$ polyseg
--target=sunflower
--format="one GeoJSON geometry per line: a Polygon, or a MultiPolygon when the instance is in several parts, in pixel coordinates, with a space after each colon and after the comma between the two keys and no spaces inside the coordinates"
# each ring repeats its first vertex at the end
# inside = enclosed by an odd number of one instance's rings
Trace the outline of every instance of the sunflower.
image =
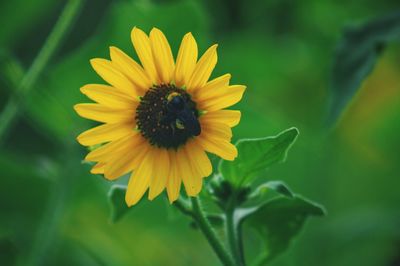
{"type": "Polygon", "coordinates": [[[96,58],[90,61],[93,68],[109,85],[89,84],[82,87],[81,92],[97,103],[81,103],[73,107],[81,117],[103,123],[80,134],[77,139],[81,145],[98,147],[87,154],[85,160],[95,163],[90,172],[94,174],[103,174],[106,179],[114,180],[126,174],[131,173],[127,188],[125,199],[128,206],[136,204],[149,189],[148,198],[152,200],[166,189],[169,201],[174,202],[179,196],[182,181],[188,196],[196,196],[201,191],[203,179],[212,173],[212,166],[206,152],[215,154],[226,160],[233,160],[237,155],[236,147],[230,143],[232,135],[231,128],[239,123],[241,114],[238,110],[222,110],[236,103],[242,98],[245,86],[239,85],[229,85],[231,74],[226,74],[209,81],[210,76],[217,62],[217,45],[213,45],[198,59],[197,43],[190,32],[183,37],[175,62],[169,44],[164,34],[157,28],[152,29],[149,36],[136,26],[131,33],[131,39],[141,65],[115,46],[110,48],[110,60],[96,58]]]}

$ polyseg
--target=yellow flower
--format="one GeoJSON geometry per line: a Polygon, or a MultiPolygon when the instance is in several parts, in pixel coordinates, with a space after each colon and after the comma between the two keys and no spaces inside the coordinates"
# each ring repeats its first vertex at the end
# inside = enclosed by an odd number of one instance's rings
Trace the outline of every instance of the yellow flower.
{"type": "Polygon", "coordinates": [[[196,196],[201,190],[203,178],[212,174],[212,166],[206,152],[213,153],[227,160],[233,160],[237,155],[236,147],[230,143],[232,135],[231,128],[239,123],[241,114],[238,110],[222,110],[240,101],[245,89],[243,85],[229,85],[230,73],[208,81],[217,61],[217,45],[213,45],[198,59],[197,43],[190,32],[184,36],[175,62],[167,39],[159,29],[153,28],[148,36],[141,30],[135,27],[131,33],[132,43],[140,60],[141,65],[116,47],[110,47],[111,61],[104,59],[92,59],[91,64],[94,69],[109,85],[89,84],[82,87],[81,92],[97,103],[84,103],[73,106],[77,113],[85,118],[104,123],[79,135],[77,139],[83,146],[102,145],[85,156],[85,160],[96,162],[91,172],[95,174],[104,174],[105,178],[112,180],[131,172],[125,199],[129,206],[136,204],[149,188],[148,196],[151,201],[166,188],[170,203],[178,199],[182,180],[188,196],[196,196]]]}

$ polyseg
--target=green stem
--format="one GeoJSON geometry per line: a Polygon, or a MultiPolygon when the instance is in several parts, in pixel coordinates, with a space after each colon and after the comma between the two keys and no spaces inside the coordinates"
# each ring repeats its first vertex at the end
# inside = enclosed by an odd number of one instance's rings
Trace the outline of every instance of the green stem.
{"type": "Polygon", "coordinates": [[[191,209],[189,208],[188,207],[186,203],[184,202],[179,198],[174,202],[174,206],[180,211],[184,214],[189,216],[193,217],[193,213],[191,209]]]}
{"type": "Polygon", "coordinates": [[[234,266],[235,264],[232,258],[223,245],[217,235],[213,228],[207,219],[201,207],[200,202],[198,197],[192,197],[191,199],[193,210],[193,215],[200,229],[203,233],[212,247],[214,251],[224,265],[229,266],[234,266]]]}
{"type": "Polygon", "coordinates": [[[3,141],[6,134],[19,114],[20,108],[18,99],[23,95],[26,95],[32,88],[50,60],[59,47],[62,41],[78,14],[82,6],[83,0],[69,0],[53,29],[49,36],[47,38],[43,46],[25,75],[15,90],[17,95],[13,95],[6,104],[4,109],[0,116],[0,143],[3,141]]]}
{"type": "Polygon", "coordinates": [[[237,227],[238,243],[239,255],[241,260],[244,266],[246,263],[244,251],[243,237],[243,233],[242,229],[241,224],[238,224],[237,227]]]}
{"type": "Polygon", "coordinates": [[[240,265],[245,265],[245,263],[243,253],[240,248],[242,244],[238,242],[242,240],[240,238],[239,240],[238,228],[234,217],[235,213],[234,205],[230,204],[229,204],[226,210],[226,232],[228,240],[229,245],[232,253],[235,259],[238,263],[240,265]]]}
{"type": "Polygon", "coordinates": [[[0,115],[0,145],[1,145],[7,132],[10,128],[13,123],[14,120],[18,113],[18,106],[16,98],[13,95],[6,104],[3,110],[0,115]]]}
{"type": "Polygon", "coordinates": [[[27,255],[23,260],[21,265],[31,266],[42,265],[46,264],[49,252],[52,251],[57,236],[59,232],[60,223],[62,222],[62,218],[68,203],[70,203],[69,196],[71,186],[74,181],[72,177],[78,176],[76,164],[76,160],[65,160],[65,158],[76,158],[77,155],[73,145],[68,142],[62,144],[60,148],[63,152],[53,159],[55,161],[50,161],[51,165],[48,169],[44,170],[43,176],[51,181],[51,185],[50,194],[46,206],[43,206],[43,214],[41,220],[36,229],[32,243],[27,255]]]}

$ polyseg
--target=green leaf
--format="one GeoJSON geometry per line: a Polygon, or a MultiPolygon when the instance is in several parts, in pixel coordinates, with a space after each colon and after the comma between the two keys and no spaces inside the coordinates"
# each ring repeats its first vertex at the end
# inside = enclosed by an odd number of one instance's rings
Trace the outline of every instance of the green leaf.
{"type": "Polygon", "coordinates": [[[277,136],[255,139],[247,139],[239,140],[236,146],[238,150],[238,157],[233,161],[227,161],[221,160],[219,167],[219,170],[223,177],[227,180],[238,186],[245,184],[255,178],[261,171],[266,169],[276,163],[283,162],[286,158],[287,152],[296,139],[299,133],[297,129],[293,127],[282,132],[277,136]]]}
{"type": "Polygon", "coordinates": [[[254,228],[262,239],[265,245],[265,252],[258,259],[258,264],[263,265],[287,249],[293,239],[300,231],[304,223],[309,216],[323,216],[326,212],[322,206],[306,199],[299,195],[295,195],[293,198],[281,197],[275,198],[258,207],[237,210],[240,218],[240,222],[254,228]]]}
{"type": "Polygon", "coordinates": [[[293,198],[294,196],[293,192],[290,189],[284,182],[280,181],[269,181],[258,186],[255,190],[250,196],[251,199],[259,198],[263,198],[267,192],[268,193],[271,189],[272,190],[286,197],[293,198]]]}
{"type": "Polygon", "coordinates": [[[126,186],[120,185],[113,185],[110,189],[108,195],[111,205],[111,221],[114,223],[118,221],[128,212],[130,208],[127,205],[125,201],[126,186]]]}
{"type": "Polygon", "coordinates": [[[400,13],[398,12],[387,16],[367,22],[359,26],[348,27],[344,31],[343,37],[339,42],[336,50],[331,79],[330,88],[332,96],[328,120],[328,124],[335,123],[340,114],[350,100],[359,88],[362,82],[371,72],[379,56],[382,52],[386,44],[400,39],[400,13]]]}

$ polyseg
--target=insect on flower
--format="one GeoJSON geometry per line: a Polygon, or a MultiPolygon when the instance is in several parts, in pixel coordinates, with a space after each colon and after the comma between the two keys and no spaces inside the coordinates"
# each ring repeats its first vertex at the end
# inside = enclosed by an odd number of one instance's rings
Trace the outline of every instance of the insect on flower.
{"type": "Polygon", "coordinates": [[[110,180],[114,180],[127,173],[131,173],[125,199],[129,206],[136,204],[149,189],[148,198],[153,199],[166,188],[170,202],[175,201],[179,196],[182,181],[188,196],[196,196],[201,190],[203,179],[211,174],[212,166],[206,152],[213,153],[227,160],[233,160],[237,155],[236,147],[230,143],[232,136],[231,128],[239,123],[241,114],[238,110],[223,110],[241,100],[245,87],[242,85],[229,85],[230,73],[208,81],[217,62],[217,45],[212,46],[198,59],[197,44],[191,33],[186,34],[183,39],[175,62],[169,44],[165,36],[159,29],[153,28],[149,36],[135,26],[131,34],[133,45],[140,60],[141,65],[116,47],[110,47],[111,60],[101,59],[92,59],[91,63],[94,69],[109,85],[91,84],[82,87],[81,92],[97,103],[76,104],[74,108],[80,116],[103,124],[84,132],[78,136],[78,142],[85,146],[100,145],[89,153],[85,159],[96,163],[90,172],[103,175],[110,180]]]}

